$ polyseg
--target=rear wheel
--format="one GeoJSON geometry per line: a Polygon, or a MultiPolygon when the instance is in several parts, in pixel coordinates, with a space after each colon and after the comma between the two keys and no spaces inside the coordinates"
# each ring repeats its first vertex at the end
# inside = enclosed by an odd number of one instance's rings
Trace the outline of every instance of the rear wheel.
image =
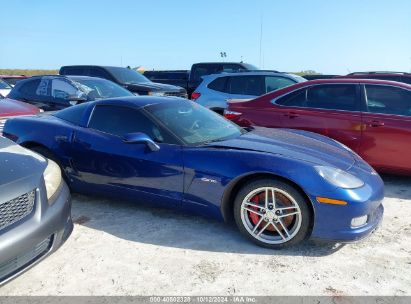
{"type": "Polygon", "coordinates": [[[258,245],[269,248],[278,249],[296,244],[307,238],[312,217],[310,208],[308,207],[306,199],[292,186],[282,181],[274,179],[259,179],[251,182],[245,185],[238,193],[234,204],[234,215],[236,223],[241,233],[258,245]]]}

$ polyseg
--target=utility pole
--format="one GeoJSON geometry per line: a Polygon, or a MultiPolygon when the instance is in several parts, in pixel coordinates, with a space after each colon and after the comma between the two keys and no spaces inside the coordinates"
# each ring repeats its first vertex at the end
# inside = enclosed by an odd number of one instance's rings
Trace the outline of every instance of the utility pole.
{"type": "Polygon", "coordinates": [[[260,43],[259,47],[260,45],[259,52],[259,67],[262,68],[263,68],[262,63],[262,46],[263,30],[263,15],[261,12],[260,21],[260,43]]]}

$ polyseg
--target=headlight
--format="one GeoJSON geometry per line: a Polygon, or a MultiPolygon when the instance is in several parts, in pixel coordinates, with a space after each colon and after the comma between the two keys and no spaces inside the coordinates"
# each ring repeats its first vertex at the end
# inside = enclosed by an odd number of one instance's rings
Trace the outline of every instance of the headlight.
{"type": "Polygon", "coordinates": [[[331,167],[321,166],[315,166],[316,171],[326,180],[330,183],[338,187],[346,189],[351,189],[358,188],[364,185],[364,182],[356,177],[340,169],[331,167]]]}
{"type": "Polygon", "coordinates": [[[59,188],[62,182],[61,170],[60,169],[58,165],[53,161],[49,159],[48,160],[48,164],[46,169],[43,174],[44,179],[46,188],[47,195],[47,199],[50,200],[50,199],[56,192],[59,188]]]}
{"type": "Polygon", "coordinates": [[[163,92],[148,92],[148,95],[153,96],[165,96],[165,93],[163,92]]]}

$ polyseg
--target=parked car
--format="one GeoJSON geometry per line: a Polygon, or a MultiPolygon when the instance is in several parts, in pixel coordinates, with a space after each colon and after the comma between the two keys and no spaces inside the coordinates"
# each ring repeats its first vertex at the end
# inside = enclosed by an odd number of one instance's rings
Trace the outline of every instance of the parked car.
{"type": "Polygon", "coordinates": [[[230,104],[225,116],[241,126],[259,126],[271,128],[280,127],[307,130],[328,136],[342,143],[355,151],[378,171],[385,172],[411,174],[411,163],[406,152],[411,150],[411,85],[388,81],[364,79],[331,79],[304,82],[271,93],[249,102],[230,104]]]}
{"type": "Polygon", "coordinates": [[[108,98],[134,96],[131,92],[112,82],[104,79],[94,77],[82,76],[71,76],[50,75],[46,76],[35,76],[18,82],[9,95],[10,98],[32,104],[40,108],[45,111],[53,111],[62,109],[74,105],[85,102],[108,98]]]}
{"type": "Polygon", "coordinates": [[[169,84],[185,88],[187,88],[188,81],[189,75],[189,71],[187,70],[155,70],[151,71],[146,71],[142,74],[152,81],[158,83],[169,84]]]}
{"type": "Polygon", "coordinates": [[[280,88],[300,82],[307,81],[299,76],[290,74],[277,72],[262,71],[260,72],[252,72],[226,73],[204,76],[203,81],[197,88],[192,95],[192,100],[220,114],[227,108],[227,101],[232,100],[236,100],[253,99],[257,97],[280,88]]]}
{"type": "Polygon", "coordinates": [[[0,79],[0,96],[6,97],[10,92],[12,88],[9,84],[4,81],[0,79]]]}
{"type": "MultiPolygon", "coordinates": [[[[179,80],[180,85],[186,89],[189,98],[190,98],[195,89],[199,86],[203,79],[203,76],[225,72],[229,73],[234,72],[238,72],[259,70],[254,66],[246,63],[240,62],[204,62],[202,63],[197,63],[193,64],[190,70],[186,80],[179,80]]],[[[170,84],[174,84],[175,80],[169,79],[165,75],[170,71],[154,71],[158,74],[163,75],[156,78],[162,78],[160,82],[170,84]]]]}
{"type": "Polygon", "coordinates": [[[8,119],[11,117],[26,115],[34,115],[39,113],[41,111],[38,108],[29,104],[7,98],[4,98],[0,96],[0,137],[2,134],[3,128],[6,121],[8,119]]]}
{"type": "Polygon", "coordinates": [[[60,169],[56,163],[51,160],[47,160],[38,154],[17,145],[12,141],[0,136],[0,245],[0,286],[11,280],[39,262],[58,249],[67,239],[72,232],[73,226],[71,215],[70,193],[66,184],[62,178],[60,169]]]}
{"type": "Polygon", "coordinates": [[[6,82],[12,87],[19,81],[27,78],[26,76],[22,75],[0,75],[0,79],[6,82]]]}
{"type": "Polygon", "coordinates": [[[173,96],[187,98],[187,93],[184,88],[171,85],[156,83],[151,81],[140,73],[130,68],[106,66],[77,65],[75,66],[64,66],[60,68],[59,75],[83,75],[103,78],[114,82],[125,88],[131,92],[140,95],[165,96],[173,96]]]}
{"type": "Polygon", "coordinates": [[[178,98],[132,97],[105,100],[81,104],[52,114],[33,118],[17,118],[7,121],[4,134],[18,143],[44,153],[47,157],[55,159],[64,170],[73,191],[128,199],[176,209],[182,209],[222,220],[235,219],[239,229],[245,236],[259,245],[274,248],[279,248],[295,244],[308,237],[349,241],[365,237],[379,225],[383,214],[383,182],[375,171],[349,149],[333,140],[323,136],[303,131],[259,128],[249,131],[239,127],[213,112],[195,103],[178,98]]]}

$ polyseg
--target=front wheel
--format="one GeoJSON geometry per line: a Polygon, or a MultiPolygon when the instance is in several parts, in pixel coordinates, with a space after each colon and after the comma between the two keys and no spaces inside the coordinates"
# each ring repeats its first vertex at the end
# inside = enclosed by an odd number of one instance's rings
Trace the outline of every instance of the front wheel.
{"type": "Polygon", "coordinates": [[[274,179],[261,179],[246,184],[238,193],[234,203],[234,215],[236,223],[241,233],[258,245],[269,248],[278,249],[297,244],[307,237],[312,218],[312,214],[305,198],[292,186],[282,181],[274,179]]]}

